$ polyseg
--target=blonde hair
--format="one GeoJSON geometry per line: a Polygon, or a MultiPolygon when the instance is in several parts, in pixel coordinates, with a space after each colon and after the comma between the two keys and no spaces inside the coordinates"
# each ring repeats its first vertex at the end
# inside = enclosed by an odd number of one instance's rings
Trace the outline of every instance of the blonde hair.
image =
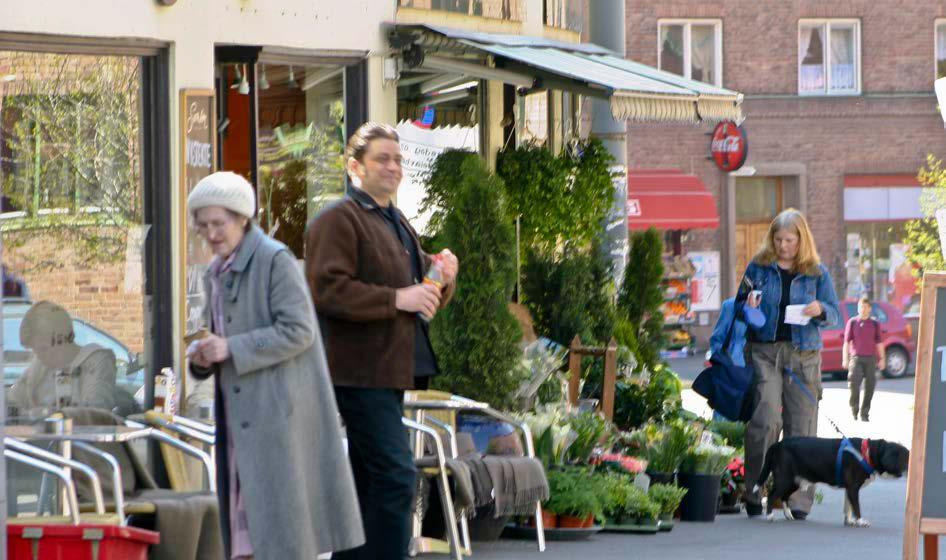
{"type": "Polygon", "coordinates": [[[798,252],[791,272],[812,276],[821,276],[821,271],[819,267],[821,263],[810,228],[803,214],[794,208],[789,208],[778,214],[771,223],[767,233],[760,247],[753,260],[757,264],[767,266],[777,262],[778,258],[774,240],[776,233],[781,230],[788,230],[798,235],[799,241],[798,252]]]}

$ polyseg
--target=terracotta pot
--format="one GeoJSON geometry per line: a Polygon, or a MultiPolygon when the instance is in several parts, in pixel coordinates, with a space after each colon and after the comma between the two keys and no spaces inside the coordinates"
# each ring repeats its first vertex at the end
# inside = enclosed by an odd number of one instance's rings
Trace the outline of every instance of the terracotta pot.
{"type": "MultiPolygon", "coordinates": [[[[552,528],[556,528],[558,525],[558,516],[554,513],[543,509],[542,514],[543,526],[545,529],[552,528]]],[[[533,516],[528,518],[526,522],[526,526],[531,527],[535,527],[535,517],[533,516]]]]}
{"type": "Polygon", "coordinates": [[[568,515],[558,515],[558,528],[568,528],[575,529],[584,527],[585,518],[581,517],[577,517],[568,515]]]}
{"type": "Polygon", "coordinates": [[[593,526],[594,522],[594,516],[590,513],[585,519],[582,525],[583,528],[589,528],[593,526]]]}

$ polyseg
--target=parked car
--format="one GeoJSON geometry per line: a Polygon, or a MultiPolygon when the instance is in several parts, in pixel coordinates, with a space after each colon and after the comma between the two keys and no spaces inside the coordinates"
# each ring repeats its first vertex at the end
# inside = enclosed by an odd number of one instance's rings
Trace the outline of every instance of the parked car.
{"type": "MultiPolygon", "coordinates": [[[[873,302],[871,316],[880,323],[883,343],[886,356],[886,368],[882,373],[886,378],[899,378],[905,376],[912,368],[916,347],[911,327],[899,310],[886,302],[873,302]]],[[[821,331],[823,344],[822,357],[822,371],[830,374],[837,379],[846,379],[847,373],[842,366],[842,350],[845,325],[850,318],[858,314],[858,303],[856,299],[846,299],[839,303],[843,322],[837,328],[821,331]]]]}
{"type": "MultiPolygon", "coordinates": [[[[899,378],[905,376],[912,368],[916,347],[911,327],[898,309],[885,302],[873,302],[871,315],[881,324],[882,338],[886,355],[886,369],[881,373],[888,378],[899,378]]],[[[844,299],[839,305],[842,317],[841,325],[834,328],[821,331],[823,344],[822,355],[822,373],[835,379],[846,379],[848,373],[842,366],[842,351],[844,328],[849,318],[858,314],[858,303],[856,299],[844,299]]],[[[704,363],[708,366],[711,352],[707,350],[704,363]]]]}
{"type": "MultiPolygon", "coordinates": [[[[139,354],[132,351],[114,337],[82,320],[73,318],[73,327],[75,335],[75,342],[80,345],[94,343],[110,350],[115,354],[117,375],[116,380],[116,412],[124,416],[141,410],[141,403],[136,400],[135,396],[144,383],[144,365],[140,360],[139,354]]],[[[22,320],[33,303],[23,300],[4,300],[2,313],[3,325],[3,378],[5,387],[10,387],[20,378],[32,359],[32,351],[21,346],[19,334],[22,320]]]]}

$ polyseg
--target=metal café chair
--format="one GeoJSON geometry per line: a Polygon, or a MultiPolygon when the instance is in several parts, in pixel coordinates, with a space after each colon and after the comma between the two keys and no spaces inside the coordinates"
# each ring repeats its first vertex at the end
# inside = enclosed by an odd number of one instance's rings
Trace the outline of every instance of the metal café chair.
{"type": "MultiPolygon", "coordinates": [[[[6,447],[4,451],[4,457],[9,460],[37,469],[56,477],[63,483],[65,490],[66,507],[68,511],[68,520],[74,525],[79,525],[80,521],[78,502],[75,486],[69,473],[66,469],[58,467],[48,462],[6,447]]],[[[30,522],[34,523],[41,522],[42,518],[38,517],[28,518],[8,518],[6,523],[11,524],[30,522]]],[[[15,495],[10,498],[15,499],[15,495]]]]}

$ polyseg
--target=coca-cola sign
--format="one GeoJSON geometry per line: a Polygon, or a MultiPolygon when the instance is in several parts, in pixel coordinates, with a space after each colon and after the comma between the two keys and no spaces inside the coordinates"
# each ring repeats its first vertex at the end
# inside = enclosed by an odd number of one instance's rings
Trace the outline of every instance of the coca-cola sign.
{"type": "Polygon", "coordinates": [[[720,169],[727,172],[735,171],[742,167],[746,160],[748,152],[747,138],[744,129],[729,120],[717,125],[712,136],[711,147],[711,157],[720,169]]]}

